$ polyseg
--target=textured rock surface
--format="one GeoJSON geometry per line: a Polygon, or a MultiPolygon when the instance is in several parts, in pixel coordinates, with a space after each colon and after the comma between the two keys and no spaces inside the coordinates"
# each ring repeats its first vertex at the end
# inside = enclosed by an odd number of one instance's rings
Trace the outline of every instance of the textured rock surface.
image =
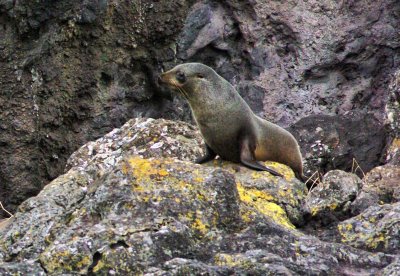
{"type": "Polygon", "coordinates": [[[159,2],[151,3],[139,0],[130,1],[96,0],[78,1],[74,0],[60,1],[16,1],[0,0],[0,177],[0,199],[11,211],[26,197],[35,195],[43,186],[63,172],[68,156],[85,143],[98,138],[132,118],[141,116],[154,117],[186,118],[179,110],[179,104],[164,100],[166,96],[154,86],[154,77],[160,63],[174,60],[173,43],[181,28],[191,3],[185,1],[159,2]]]}
{"type": "MultiPolygon", "coordinates": [[[[143,119],[134,119],[95,142],[90,142],[77,151],[68,161],[70,170],[50,183],[36,196],[24,202],[7,226],[0,228],[0,271],[4,274],[28,274],[43,275],[76,274],[120,275],[135,274],[160,275],[203,274],[215,275],[238,274],[267,275],[318,275],[325,274],[346,275],[391,275],[398,265],[398,230],[399,212],[397,204],[371,207],[365,213],[345,221],[337,227],[344,243],[326,242],[304,233],[294,225],[304,225],[302,220],[307,194],[306,186],[297,180],[291,170],[285,166],[275,163],[267,163],[283,174],[284,178],[273,177],[268,172],[256,172],[235,164],[217,161],[202,166],[173,158],[176,154],[184,160],[190,160],[201,151],[198,142],[199,135],[190,125],[163,120],[143,119]],[[375,221],[370,221],[375,211],[382,215],[375,221]],[[369,233],[364,241],[358,233],[369,233]],[[366,221],[380,226],[366,225],[366,221]],[[350,222],[354,227],[347,227],[350,222]]],[[[358,178],[336,170],[325,178],[340,191],[339,183],[350,182],[358,178]]]]}
{"type": "Polygon", "coordinates": [[[338,229],[342,238],[342,242],[357,248],[361,248],[373,251],[386,252],[392,254],[399,254],[400,250],[400,203],[393,204],[373,205],[364,211],[359,215],[343,222],[338,225],[338,229]]]}
{"type": "Polygon", "coordinates": [[[400,166],[386,165],[384,166],[375,168],[366,175],[364,179],[364,184],[359,194],[356,199],[352,204],[352,212],[357,214],[364,210],[373,205],[380,204],[388,204],[395,203],[400,201],[400,166]]]}
{"type": "Polygon", "coordinates": [[[312,217],[322,221],[326,220],[329,222],[336,219],[337,220],[347,216],[350,211],[351,204],[357,196],[362,185],[362,181],[356,175],[337,170],[334,170],[327,173],[323,178],[323,182],[317,185],[317,187],[312,190],[307,197],[306,201],[306,205],[312,217]]]}
{"type": "Polygon", "coordinates": [[[335,1],[261,1],[243,2],[227,0],[218,5],[206,1],[195,6],[187,18],[179,45],[183,56],[206,61],[216,68],[221,74],[237,86],[246,99],[257,113],[284,126],[292,125],[301,119],[306,119],[296,124],[297,137],[304,141],[303,154],[311,154],[309,146],[325,140],[330,152],[324,152],[322,156],[309,156],[309,169],[313,172],[321,166],[322,174],[333,168],[347,169],[351,166],[353,158],[359,159],[360,166],[367,172],[381,162],[388,136],[386,125],[390,122],[393,126],[398,125],[398,84],[389,85],[392,79],[398,79],[397,69],[399,65],[399,36],[394,32],[399,22],[400,4],[396,1],[361,1],[344,3],[335,1]],[[197,19],[196,14],[202,14],[202,21],[198,24],[193,24],[197,19]],[[223,23],[218,19],[223,16],[228,17],[223,23]],[[371,146],[369,150],[361,148],[371,146]]]}
{"type": "MultiPolygon", "coordinates": [[[[349,171],[353,169],[355,160],[359,165],[363,171],[367,172],[383,161],[382,154],[385,150],[386,143],[389,138],[385,132],[385,128],[376,118],[370,117],[357,118],[355,117],[347,118],[344,116],[334,116],[315,115],[302,119],[290,127],[290,131],[298,138],[306,162],[304,170],[308,177],[318,170],[322,175],[331,170],[338,169],[349,171]]],[[[358,176],[363,177],[361,171],[357,170],[358,176]]]]}
{"type": "MultiPolygon", "coordinates": [[[[133,117],[165,117],[190,121],[188,106],[179,99],[167,100],[169,93],[158,88],[154,81],[155,73],[181,62],[196,60],[210,65],[237,87],[240,92],[256,113],[283,126],[292,125],[302,119],[296,127],[305,155],[310,152],[310,146],[322,141],[331,151],[308,157],[308,168],[312,172],[319,168],[324,173],[332,168],[348,169],[354,156],[366,172],[382,162],[389,131],[393,137],[399,136],[399,63],[400,41],[397,30],[400,22],[400,4],[397,0],[325,1],[238,1],[234,0],[214,1],[179,0],[150,2],[138,0],[130,1],[109,0],[19,1],[0,0],[0,200],[12,209],[25,198],[36,194],[43,186],[61,173],[70,154],[87,141],[96,139],[133,117]],[[311,122],[306,118],[315,114],[311,122]],[[333,142],[332,136],[341,138],[333,142]],[[327,115],[334,118],[325,121],[327,115]]],[[[388,160],[400,160],[397,154],[398,143],[394,143],[388,160]]]]}

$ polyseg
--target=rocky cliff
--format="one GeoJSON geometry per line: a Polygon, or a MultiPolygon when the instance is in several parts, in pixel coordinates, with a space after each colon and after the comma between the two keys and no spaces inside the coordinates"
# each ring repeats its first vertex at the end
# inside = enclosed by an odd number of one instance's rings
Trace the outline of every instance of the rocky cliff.
{"type": "Polygon", "coordinates": [[[322,183],[310,193],[287,166],[275,163],[267,163],[285,176],[276,178],[265,172],[257,172],[238,165],[217,160],[202,166],[189,162],[201,152],[199,131],[187,123],[152,119],[132,119],[121,128],[114,130],[95,142],[88,142],[70,157],[66,173],[51,182],[40,193],[21,204],[13,218],[0,225],[0,271],[2,275],[243,275],[398,275],[400,264],[400,206],[398,201],[399,185],[385,185],[398,180],[398,167],[386,166],[374,169],[363,181],[355,175],[338,170],[329,172],[322,183]]]}
{"type": "Polygon", "coordinates": [[[354,157],[365,172],[397,156],[399,128],[398,103],[400,97],[398,68],[400,39],[397,30],[399,25],[400,5],[397,0],[328,1],[285,1],[188,1],[180,0],[164,1],[72,0],[54,1],[0,0],[0,201],[12,210],[27,197],[37,194],[44,185],[61,174],[70,154],[86,142],[96,139],[134,117],[146,117],[176,119],[191,121],[187,105],[180,99],[158,87],[153,78],[163,69],[185,61],[199,61],[210,65],[234,85],[257,114],[290,129],[300,141],[306,161],[306,173],[310,174],[318,170],[322,173],[337,168],[349,171],[354,157]]]}

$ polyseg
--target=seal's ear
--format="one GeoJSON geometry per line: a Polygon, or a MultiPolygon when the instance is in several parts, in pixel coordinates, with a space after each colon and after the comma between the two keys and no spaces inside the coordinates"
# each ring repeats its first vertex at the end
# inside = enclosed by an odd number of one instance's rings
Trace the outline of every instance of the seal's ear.
{"type": "Polygon", "coordinates": [[[204,75],[200,73],[199,72],[196,76],[198,77],[196,78],[203,79],[204,77],[204,75]]]}

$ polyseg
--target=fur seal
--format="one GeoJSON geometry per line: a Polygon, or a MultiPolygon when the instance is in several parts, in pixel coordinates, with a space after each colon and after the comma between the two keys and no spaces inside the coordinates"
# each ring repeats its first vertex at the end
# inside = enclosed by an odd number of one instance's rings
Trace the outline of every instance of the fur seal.
{"type": "Polygon", "coordinates": [[[206,154],[195,161],[200,164],[212,160],[218,155],[223,159],[242,164],[253,169],[267,171],[276,176],[283,176],[274,170],[256,161],[274,161],[285,164],[293,169],[297,178],[304,181],[302,163],[302,158],[297,141],[288,131],[255,115],[248,105],[230,83],[215,72],[212,68],[200,63],[186,63],[177,66],[166,72],[161,74],[158,80],[160,84],[166,84],[171,88],[179,91],[188,102],[206,145],[206,154]]]}

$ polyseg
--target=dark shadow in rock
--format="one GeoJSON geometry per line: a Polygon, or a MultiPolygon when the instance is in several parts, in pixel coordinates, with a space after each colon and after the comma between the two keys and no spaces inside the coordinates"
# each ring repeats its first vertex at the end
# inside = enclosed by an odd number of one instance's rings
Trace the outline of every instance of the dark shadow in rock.
{"type": "MultiPolygon", "coordinates": [[[[353,166],[353,160],[355,159],[365,174],[378,165],[382,164],[382,158],[389,135],[387,129],[377,120],[372,116],[339,116],[313,115],[302,119],[290,127],[289,131],[296,137],[299,142],[305,163],[305,176],[311,176],[314,172],[319,171],[323,174],[331,170],[336,169],[347,171],[351,171],[353,166]]],[[[357,175],[363,177],[361,170],[356,170],[357,175]]]]}

